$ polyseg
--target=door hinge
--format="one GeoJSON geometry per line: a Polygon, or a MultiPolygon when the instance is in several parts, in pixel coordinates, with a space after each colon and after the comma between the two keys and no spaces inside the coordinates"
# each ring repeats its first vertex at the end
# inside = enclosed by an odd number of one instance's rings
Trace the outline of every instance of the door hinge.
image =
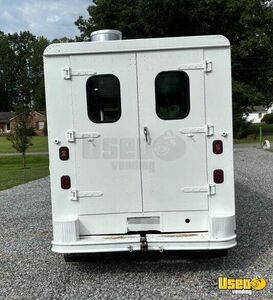
{"type": "Polygon", "coordinates": [[[76,133],[75,131],[71,130],[70,130],[66,132],[67,141],[71,143],[76,141],[76,139],[87,139],[92,142],[94,139],[95,138],[99,138],[101,136],[100,134],[95,132],[87,133],[76,133]]]}
{"type": "Polygon", "coordinates": [[[216,193],[216,188],[215,184],[209,184],[206,186],[199,186],[185,187],[181,188],[181,191],[185,193],[206,193],[210,196],[217,194],[216,193]]]}
{"type": "Polygon", "coordinates": [[[80,70],[72,71],[72,68],[70,67],[63,69],[63,78],[66,80],[71,80],[73,76],[93,76],[97,74],[97,72],[90,70],[80,70]]]}
{"type": "Polygon", "coordinates": [[[80,199],[78,198],[95,197],[99,197],[103,196],[103,192],[99,191],[83,191],[73,190],[71,191],[70,192],[70,200],[73,201],[77,201],[80,199]]]}
{"type": "Polygon", "coordinates": [[[67,68],[63,69],[63,78],[66,80],[70,80],[72,78],[71,69],[72,68],[67,68]]]}
{"type": "Polygon", "coordinates": [[[78,199],[78,191],[76,190],[71,190],[70,193],[70,200],[75,201],[79,200],[78,199]]]}
{"type": "Polygon", "coordinates": [[[206,126],[202,127],[197,127],[183,128],[179,130],[180,133],[184,134],[193,135],[191,134],[205,133],[206,136],[212,136],[214,133],[214,126],[211,124],[207,124],[206,126]]]}
{"type": "Polygon", "coordinates": [[[178,69],[179,70],[203,70],[207,73],[212,72],[212,61],[208,60],[203,61],[205,62],[198,63],[184,64],[179,66],[178,69]]]}
{"type": "Polygon", "coordinates": [[[205,72],[207,73],[212,72],[212,61],[208,60],[206,60],[205,63],[205,72]]]}

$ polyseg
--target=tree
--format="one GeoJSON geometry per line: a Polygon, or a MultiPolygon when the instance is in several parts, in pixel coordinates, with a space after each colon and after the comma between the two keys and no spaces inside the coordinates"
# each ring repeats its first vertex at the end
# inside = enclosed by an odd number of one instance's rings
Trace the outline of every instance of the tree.
{"type": "Polygon", "coordinates": [[[15,127],[12,132],[8,135],[7,139],[11,141],[12,145],[13,148],[18,152],[22,154],[22,161],[23,169],[27,168],[26,167],[26,151],[31,144],[31,141],[33,129],[31,126],[31,113],[28,107],[27,107],[23,105],[17,105],[15,127]]]}
{"type": "Polygon", "coordinates": [[[45,37],[36,37],[28,31],[25,32],[15,33],[6,35],[0,32],[0,111],[6,111],[14,109],[16,104],[21,103],[29,106],[33,106],[36,110],[45,110],[44,80],[43,69],[43,52],[49,42],[45,37]]]}
{"type": "Polygon", "coordinates": [[[71,38],[64,37],[57,39],[58,38],[53,39],[51,43],[66,43],[75,42],[75,40],[71,38]]]}
{"type": "Polygon", "coordinates": [[[38,102],[41,102],[41,95],[44,100],[43,69],[43,52],[45,48],[49,43],[48,40],[42,37],[37,38],[29,32],[20,32],[22,33],[9,34],[8,37],[11,49],[15,52],[15,59],[13,63],[13,68],[15,72],[14,76],[17,84],[16,94],[14,98],[14,103],[23,103],[28,105],[35,104],[35,96],[37,95],[40,97],[38,102]]]}
{"type": "Polygon", "coordinates": [[[89,19],[80,18],[75,22],[81,33],[79,40],[89,40],[91,31],[107,28],[122,30],[124,38],[135,38],[200,35],[209,34],[223,34],[230,40],[232,47],[233,91],[233,104],[235,131],[235,135],[241,131],[240,127],[246,127],[241,117],[250,105],[267,105],[273,102],[273,5],[271,1],[248,0],[201,0],[197,1],[185,0],[119,0],[96,0],[88,7],[89,19]]]}
{"type": "Polygon", "coordinates": [[[41,111],[45,111],[46,107],[45,100],[45,89],[44,82],[43,59],[43,53],[45,49],[49,44],[49,42],[46,38],[42,37],[36,37],[33,46],[33,54],[30,59],[29,63],[30,65],[30,73],[29,75],[31,79],[31,83],[32,87],[31,89],[32,97],[32,106],[34,110],[41,111]]]}
{"type": "Polygon", "coordinates": [[[0,32],[0,111],[8,111],[12,110],[13,104],[12,100],[14,96],[16,84],[14,76],[14,71],[11,65],[15,58],[15,55],[10,47],[8,39],[6,35],[2,32],[0,32]]]}
{"type": "Polygon", "coordinates": [[[264,115],[264,116],[261,121],[266,123],[267,124],[273,124],[273,113],[271,113],[264,115]]]}

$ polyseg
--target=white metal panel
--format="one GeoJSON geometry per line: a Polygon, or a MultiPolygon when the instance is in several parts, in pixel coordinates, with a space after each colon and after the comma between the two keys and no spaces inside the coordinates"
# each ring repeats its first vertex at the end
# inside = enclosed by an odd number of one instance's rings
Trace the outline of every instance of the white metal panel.
{"type": "MultiPolygon", "coordinates": [[[[225,216],[235,216],[234,199],[231,94],[230,53],[228,40],[221,36],[174,38],[118,41],[105,43],[75,43],[50,45],[45,52],[45,69],[50,161],[53,220],[70,220],[79,219],[80,235],[126,233],[128,229],[128,219],[137,218],[156,218],[161,221],[156,226],[162,232],[175,232],[208,231],[204,240],[199,234],[195,242],[189,240],[190,235],[181,234],[173,237],[148,235],[149,249],[155,250],[166,249],[216,249],[232,247],[236,244],[234,234],[224,239],[211,240],[211,234],[221,228],[230,228],[225,225],[225,216]],[[167,69],[184,70],[189,74],[191,82],[191,113],[185,120],[160,120],[156,115],[154,104],[154,76],[167,69]],[[106,74],[113,73],[120,79],[122,98],[122,117],[119,122],[110,124],[94,124],[88,119],[86,106],[85,83],[88,77],[100,73],[106,74]],[[130,167],[120,168],[118,161],[111,165],[111,150],[117,151],[120,149],[116,142],[107,147],[104,159],[90,159],[87,154],[91,147],[100,145],[101,141],[115,139],[123,140],[139,138],[140,131],[144,201],[142,205],[141,190],[140,164],[137,159],[128,158],[136,163],[130,167]],[[155,153],[156,145],[161,149],[162,136],[168,138],[170,130],[174,135],[175,141],[179,140],[183,154],[172,160],[162,159],[160,151],[155,153]],[[225,173],[224,183],[216,186],[214,195],[208,196],[207,187],[213,183],[213,171],[221,167],[225,173]],[[212,143],[213,139],[221,139],[225,147],[222,155],[212,154],[212,143]],[[64,190],[60,189],[60,179],[61,175],[70,175],[72,180],[72,190],[64,190]],[[69,146],[71,158],[67,161],[60,161],[58,151],[60,146],[69,146]],[[138,128],[137,81],[135,55],[133,51],[138,51],[138,74],[140,113],[140,128],[138,128]],[[143,136],[143,127],[147,127],[151,136],[152,156],[143,136]],[[224,216],[215,226],[213,221],[208,224],[209,216],[224,216]],[[75,198],[71,199],[71,191],[74,191],[75,198]],[[213,130],[206,131],[208,124],[213,130]],[[210,62],[208,68],[205,62],[210,62]]],[[[105,240],[98,236],[87,240],[79,239],[75,243],[63,244],[53,243],[53,250],[64,253],[139,250],[138,235],[131,242],[122,236],[117,241],[114,235],[105,240]]],[[[62,233],[61,225],[52,227],[56,235],[65,236],[69,232],[67,239],[74,240],[72,229],[62,233]]]]}
{"type": "Polygon", "coordinates": [[[126,234],[127,232],[126,216],[123,214],[108,214],[94,215],[87,214],[89,215],[81,215],[79,216],[80,232],[81,235],[100,234],[126,234]]]}
{"type": "Polygon", "coordinates": [[[70,175],[73,184],[75,175],[75,154],[74,149],[70,148],[70,159],[67,161],[61,161],[59,158],[59,148],[62,146],[69,146],[66,137],[66,129],[70,127],[73,122],[73,111],[71,93],[71,84],[63,79],[62,74],[63,66],[69,65],[70,57],[52,57],[49,59],[45,58],[44,64],[45,66],[45,83],[46,93],[47,115],[50,168],[51,195],[53,219],[67,217],[72,217],[77,218],[78,216],[77,203],[70,203],[67,190],[61,189],[60,177],[64,175],[70,175]],[[56,139],[59,143],[55,143],[56,139]]]}
{"type": "Polygon", "coordinates": [[[70,67],[72,71],[90,68],[95,71],[97,75],[112,74],[116,76],[120,82],[121,96],[121,116],[118,121],[111,123],[94,123],[89,119],[87,111],[86,82],[90,76],[86,75],[72,77],[71,83],[72,87],[73,107],[73,129],[76,139],[69,145],[76,153],[76,181],[72,188],[78,191],[79,214],[110,213],[135,212],[142,211],[141,190],[140,163],[137,156],[137,143],[139,135],[138,126],[137,88],[135,54],[112,54],[106,55],[98,54],[96,55],[80,56],[75,56],[71,57],[71,63],[70,67]],[[130,163],[126,169],[126,163],[134,162],[135,168],[130,166],[130,163]],[[91,140],[88,133],[97,133],[91,140]],[[127,141],[132,148],[128,150],[126,146],[127,141]],[[97,197],[91,196],[92,192],[100,195],[97,197]],[[125,168],[120,166],[125,163],[125,168]]]}
{"type": "Polygon", "coordinates": [[[177,71],[181,65],[190,64],[197,64],[203,61],[203,50],[197,50],[169,51],[138,53],[137,57],[138,81],[140,116],[140,132],[142,169],[143,197],[143,205],[144,211],[166,211],[189,210],[208,210],[208,197],[207,193],[200,192],[184,193],[183,188],[206,186],[208,185],[207,177],[206,158],[206,125],[204,101],[204,71],[198,68],[184,71],[188,74],[190,81],[190,113],[186,118],[177,120],[163,120],[158,117],[156,113],[155,100],[155,78],[160,72],[167,71],[177,71]],[[143,127],[147,127],[152,142],[146,144],[143,132],[143,127]],[[187,129],[192,127],[202,129],[197,131],[195,129],[190,136],[183,134],[183,128],[187,129]],[[148,160],[154,165],[152,173],[145,169],[145,164],[148,160]]]}
{"type": "Polygon", "coordinates": [[[216,169],[224,169],[224,182],[221,184],[216,184],[217,192],[215,196],[210,198],[209,206],[211,214],[223,213],[233,215],[235,214],[234,178],[233,163],[233,139],[232,116],[232,105],[231,82],[231,70],[230,49],[205,49],[204,51],[205,59],[213,59],[213,72],[208,74],[205,78],[206,94],[206,111],[207,121],[214,124],[214,137],[208,137],[207,150],[208,172],[209,180],[213,181],[213,171],[216,169]],[[212,150],[212,146],[213,140],[222,140],[223,144],[223,153],[219,155],[215,155],[212,150]],[[227,132],[225,136],[222,135],[223,132],[227,132]]]}
{"type": "Polygon", "coordinates": [[[44,53],[45,56],[68,55],[72,55],[96,53],[105,53],[145,51],[161,50],[182,49],[193,49],[211,47],[209,48],[229,47],[229,42],[227,38],[223,36],[219,35],[211,35],[209,36],[179,37],[165,38],[140,39],[116,41],[98,42],[71,43],[53,44],[49,45],[46,49],[44,53]]]}
{"type": "Polygon", "coordinates": [[[141,221],[149,218],[157,220],[156,226],[151,226],[149,229],[146,225],[146,230],[157,230],[161,232],[187,232],[198,231],[201,227],[203,231],[208,231],[209,228],[208,223],[208,211],[177,211],[173,212],[156,212],[134,213],[106,214],[90,215],[88,214],[79,216],[80,235],[84,235],[95,234],[95,235],[102,234],[125,234],[130,230],[132,222],[129,220],[136,219],[142,220],[138,223],[144,223],[141,221]],[[190,222],[186,223],[187,218],[190,222]]]}

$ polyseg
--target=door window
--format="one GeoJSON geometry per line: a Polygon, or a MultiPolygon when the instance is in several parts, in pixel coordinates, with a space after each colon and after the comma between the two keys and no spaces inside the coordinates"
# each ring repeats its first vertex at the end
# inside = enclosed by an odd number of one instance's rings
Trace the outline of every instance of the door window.
{"type": "Polygon", "coordinates": [[[116,122],[120,118],[121,114],[120,85],[119,80],[116,76],[112,75],[100,75],[96,76],[93,76],[88,79],[86,84],[87,102],[88,115],[91,121],[97,123],[101,123],[116,122]]]}
{"type": "Polygon", "coordinates": [[[165,120],[176,119],[182,119],[186,117],[189,113],[190,109],[190,103],[189,78],[188,74],[182,71],[165,71],[158,74],[155,80],[156,111],[158,117],[165,120]]]}

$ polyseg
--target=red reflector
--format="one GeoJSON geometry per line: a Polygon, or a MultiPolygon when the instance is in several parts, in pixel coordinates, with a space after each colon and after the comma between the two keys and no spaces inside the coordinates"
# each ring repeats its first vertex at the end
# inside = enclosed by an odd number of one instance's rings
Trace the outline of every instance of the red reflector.
{"type": "Polygon", "coordinates": [[[61,185],[62,189],[70,189],[71,185],[71,181],[69,176],[62,176],[61,179],[61,185]]]}
{"type": "Polygon", "coordinates": [[[223,170],[219,169],[215,170],[214,171],[214,182],[219,184],[224,182],[224,174],[223,170]]]}
{"type": "Polygon", "coordinates": [[[213,143],[213,153],[216,154],[221,154],[223,151],[223,144],[221,140],[215,140],[213,143]]]}
{"type": "Polygon", "coordinates": [[[60,147],[59,150],[59,156],[61,160],[68,160],[69,158],[69,151],[68,147],[60,147]]]}

